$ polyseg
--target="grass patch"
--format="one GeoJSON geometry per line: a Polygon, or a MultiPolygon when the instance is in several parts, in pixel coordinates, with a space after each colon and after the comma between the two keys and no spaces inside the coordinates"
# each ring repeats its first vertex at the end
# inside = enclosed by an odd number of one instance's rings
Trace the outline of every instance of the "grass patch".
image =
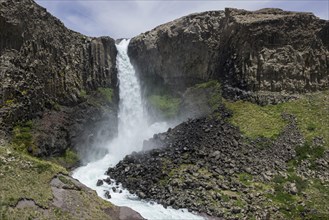
{"type": "Polygon", "coordinates": [[[71,168],[76,165],[79,161],[79,155],[78,157],[77,153],[70,149],[67,149],[64,154],[63,156],[51,158],[50,161],[54,162],[66,168],[71,168]]]}
{"type": "Polygon", "coordinates": [[[0,147],[0,155],[2,162],[0,165],[1,169],[0,182],[0,192],[6,192],[2,194],[2,205],[13,206],[18,202],[20,198],[32,199],[39,205],[43,207],[48,207],[49,202],[52,198],[52,192],[49,183],[54,176],[59,173],[66,173],[65,169],[59,166],[49,162],[43,161],[25,154],[20,153],[8,147],[0,147]]]}
{"type": "Polygon", "coordinates": [[[299,127],[303,133],[307,141],[311,142],[314,137],[322,137],[324,140],[327,147],[328,147],[329,139],[329,90],[324,92],[320,92],[313,94],[306,95],[298,100],[285,103],[281,104],[277,106],[277,111],[283,111],[295,115],[297,118],[297,122],[299,127]]]}
{"type": "Polygon", "coordinates": [[[9,99],[5,101],[5,105],[9,106],[13,105],[16,101],[16,99],[9,99]]]}
{"type": "Polygon", "coordinates": [[[213,111],[217,110],[220,106],[222,102],[221,89],[220,84],[219,82],[215,80],[212,80],[207,82],[195,85],[192,89],[196,90],[201,89],[206,91],[207,95],[207,101],[212,111],[213,111]]]}
{"type": "Polygon", "coordinates": [[[311,143],[314,137],[322,137],[325,143],[325,145],[328,149],[329,137],[329,92],[325,91],[306,95],[297,100],[287,102],[276,105],[261,106],[248,102],[243,101],[231,102],[224,100],[225,106],[233,111],[233,116],[230,121],[235,125],[239,127],[242,132],[247,136],[252,138],[261,137],[274,138],[278,136],[287,123],[281,118],[282,113],[286,113],[294,115],[297,119],[297,124],[299,128],[308,142],[311,143]]]}
{"type": "Polygon", "coordinates": [[[230,119],[232,124],[240,128],[241,132],[248,137],[253,138],[262,137],[269,138],[273,138],[277,137],[285,126],[287,122],[282,119],[280,111],[275,111],[275,106],[270,105],[266,106],[261,106],[245,101],[241,101],[231,102],[224,100],[225,106],[230,109],[233,113],[233,117],[230,119]]]}
{"type": "Polygon", "coordinates": [[[309,186],[309,183],[307,179],[304,179],[296,174],[293,170],[292,172],[288,172],[286,176],[277,175],[273,177],[272,181],[270,184],[274,189],[274,194],[267,194],[268,198],[272,199],[276,204],[278,204],[283,214],[290,218],[294,218],[301,215],[305,207],[299,205],[299,201],[302,201],[302,197],[305,192],[309,186]],[[290,191],[289,193],[288,185],[294,183],[297,189],[296,194],[293,195],[290,191]]]}
{"type": "Polygon", "coordinates": [[[253,176],[251,174],[245,173],[242,173],[238,174],[239,181],[242,183],[247,186],[251,185],[253,180],[253,176]]]}
{"type": "Polygon", "coordinates": [[[178,114],[180,99],[167,95],[152,95],[148,97],[149,102],[153,108],[154,107],[157,110],[166,118],[172,118],[176,116],[178,114]]]}
{"type": "Polygon", "coordinates": [[[308,143],[310,142],[305,142],[303,145],[299,146],[296,147],[296,157],[294,161],[293,162],[294,165],[298,165],[299,164],[304,160],[308,160],[311,164],[312,165],[308,168],[315,169],[316,167],[316,166],[315,162],[317,158],[319,158],[323,157],[325,150],[326,149],[322,146],[314,146],[310,144],[308,143]]]}
{"type": "Polygon", "coordinates": [[[109,88],[98,88],[97,90],[101,95],[107,102],[112,103],[113,99],[113,89],[109,88]]]}
{"type": "Polygon", "coordinates": [[[63,183],[70,186],[75,186],[73,182],[65,177],[61,175],[57,177],[59,178],[58,179],[63,183]]]}
{"type": "Polygon", "coordinates": [[[34,143],[32,132],[33,126],[33,122],[31,121],[27,121],[27,122],[16,125],[13,130],[13,139],[12,139],[14,146],[15,150],[26,153],[28,152],[28,150],[32,151],[31,153],[37,149],[36,145],[34,143]]]}
{"type": "Polygon", "coordinates": [[[300,177],[294,174],[291,174],[286,178],[277,175],[273,180],[272,186],[273,185],[275,191],[273,195],[267,195],[267,197],[273,200],[274,204],[278,205],[280,209],[280,213],[284,214],[287,219],[328,219],[329,215],[329,183],[321,183],[321,180],[313,179],[308,181],[304,180],[300,177]],[[299,192],[297,195],[292,195],[287,192],[284,188],[284,184],[289,182],[294,182],[299,192]]]}
{"type": "Polygon", "coordinates": [[[322,183],[320,180],[312,180],[310,186],[306,191],[307,194],[309,198],[306,202],[307,206],[312,208],[315,211],[309,215],[312,215],[312,218],[309,219],[328,219],[329,215],[329,208],[328,210],[329,204],[329,183],[327,182],[322,183]]]}

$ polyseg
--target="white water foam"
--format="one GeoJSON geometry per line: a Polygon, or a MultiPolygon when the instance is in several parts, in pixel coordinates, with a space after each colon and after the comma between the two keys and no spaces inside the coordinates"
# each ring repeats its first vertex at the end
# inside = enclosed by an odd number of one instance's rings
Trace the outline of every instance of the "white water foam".
{"type": "Polygon", "coordinates": [[[113,193],[111,188],[117,186],[113,182],[110,186],[104,182],[104,185],[97,187],[96,183],[98,179],[104,179],[108,177],[104,174],[108,168],[114,166],[127,155],[133,152],[142,150],[143,140],[150,138],[154,134],[166,131],[169,127],[166,122],[160,123],[156,123],[150,126],[147,123],[147,118],[143,111],[143,107],[140,86],[133,67],[130,62],[127,51],[129,40],[122,40],[117,46],[118,51],[117,62],[120,94],[118,136],[107,146],[108,154],[103,158],[97,161],[91,162],[85,166],[77,168],[74,172],[72,176],[87,186],[97,191],[98,195],[104,199],[104,191],[111,191],[111,198],[109,201],[116,205],[129,207],[140,213],[145,219],[204,219],[201,217],[193,214],[184,209],[176,210],[172,208],[164,208],[162,205],[141,200],[136,196],[131,194],[120,186],[117,191],[122,190],[122,193],[113,193]]]}

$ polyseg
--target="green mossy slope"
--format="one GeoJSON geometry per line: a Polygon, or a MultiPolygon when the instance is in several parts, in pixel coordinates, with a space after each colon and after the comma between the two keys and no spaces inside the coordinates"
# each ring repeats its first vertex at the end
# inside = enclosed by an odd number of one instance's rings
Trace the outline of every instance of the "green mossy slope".
{"type": "Polygon", "coordinates": [[[117,218],[118,208],[114,207],[111,203],[105,201],[98,197],[96,193],[92,191],[68,176],[67,170],[55,163],[38,159],[20,151],[15,150],[13,147],[7,145],[0,147],[0,219],[6,220],[45,219],[108,219],[117,218]]]}
{"type": "Polygon", "coordinates": [[[293,114],[297,119],[297,124],[307,141],[312,141],[315,137],[319,137],[323,139],[326,146],[328,147],[329,141],[329,93],[327,90],[326,92],[322,92],[306,95],[297,100],[291,101],[276,105],[260,106],[249,102],[241,101],[234,102],[224,101],[226,107],[233,111],[233,116],[231,119],[232,124],[237,125],[245,135],[252,138],[260,137],[275,138],[282,130],[287,123],[282,117],[282,113],[293,114]]]}

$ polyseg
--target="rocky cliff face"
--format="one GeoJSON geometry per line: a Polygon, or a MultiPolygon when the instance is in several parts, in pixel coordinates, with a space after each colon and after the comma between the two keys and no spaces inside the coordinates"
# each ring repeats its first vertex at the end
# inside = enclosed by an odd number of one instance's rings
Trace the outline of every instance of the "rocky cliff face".
{"type": "Polygon", "coordinates": [[[221,81],[225,96],[232,98],[243,98],[258,102],[265,101],[262,97],[266,97],[267,102],[276,102],[281,99],[287,94],[308,92],[328,88],[329,82],[328,60],[329,56],[328,39],[328,21],[322,20],[309,13],[299,13],[283,11],[279,9],[265,9],[253,12],[234,9],[227,9],[223,11],[213,11],[187,16],[157,27],[150,31],[133,38],[129,47],[129,53],[134,64],[143,81],[152,83],[158,80],[171,87],[184,89],[194,84],[211,79],[217,79],[221,81]]]}
{"type": "Polygon", "coordinates": [[[117,82],[117,73],[115,65],[116,59],[115,41],[109,37],[91,38],[67,29],[61,22],[31,0],[20,1],[16,0],[0,1],[0,77],[1,83],[0,98],[0,123],[2,130],[8,129],[7,133],[19,122],[24,122],[28,120],[38,118],[37,125],[45,125],[45,128],[40,127],[34,131],[34,141],[41,147],[36,154],[47,155],[58,154],[70,146],[75,145],[72,141],[82,134],[87,121],[90,125],[90,130],[105,117],[112,118],[114,130],[116,122],[116,105],[118,101],[117,82]],[[96,100],[99,96],[99,88],[105,88],[112,92],[111,99],[104,103],[111,111],[99,107],[97,101],[85,102],[91,98],[96,100]],[[40,136],[39,130],[46,130],[40,136]],[[49,134],[50,129],[55,134],[49,134]],[[76,129],[70,133],[72,127],[76,129]]]}
{"type": "Polygon", "coordinates": [[[129,46],[129,55],[135,67],[143,80],[142,81],[150,80],[152,82],[159,80],[168,85],[181,88],[187,87],[199,82],[207,80],[213,75],[214,69],[214,63],[211,62],[218,50],[219,34],[221,24],[225,16],[223,11],[215,11],[197,14],[193,14],[173,21],[166,24],[161,25],[150,31],[140,35],[132,39],[129,46]]]}

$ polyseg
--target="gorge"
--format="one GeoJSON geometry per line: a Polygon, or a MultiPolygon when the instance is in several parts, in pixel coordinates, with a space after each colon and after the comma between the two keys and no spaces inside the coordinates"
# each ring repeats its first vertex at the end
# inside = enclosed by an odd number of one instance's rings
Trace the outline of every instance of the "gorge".
{"type": "Polygon", "coordinates": [[[157,27],[130,39],[115,40],[110,37],[89,37],[67,29],[62,22],[31,0],[2,0],[0,4],[0,147],[0,219],[7,219],[275,219],[326,219],[329,215],[329,41],[329,22],[310,13],[290,12],[272,8],[250,11],[228,8],[223,11],[210,11],[188,15],[157,27]]]}

